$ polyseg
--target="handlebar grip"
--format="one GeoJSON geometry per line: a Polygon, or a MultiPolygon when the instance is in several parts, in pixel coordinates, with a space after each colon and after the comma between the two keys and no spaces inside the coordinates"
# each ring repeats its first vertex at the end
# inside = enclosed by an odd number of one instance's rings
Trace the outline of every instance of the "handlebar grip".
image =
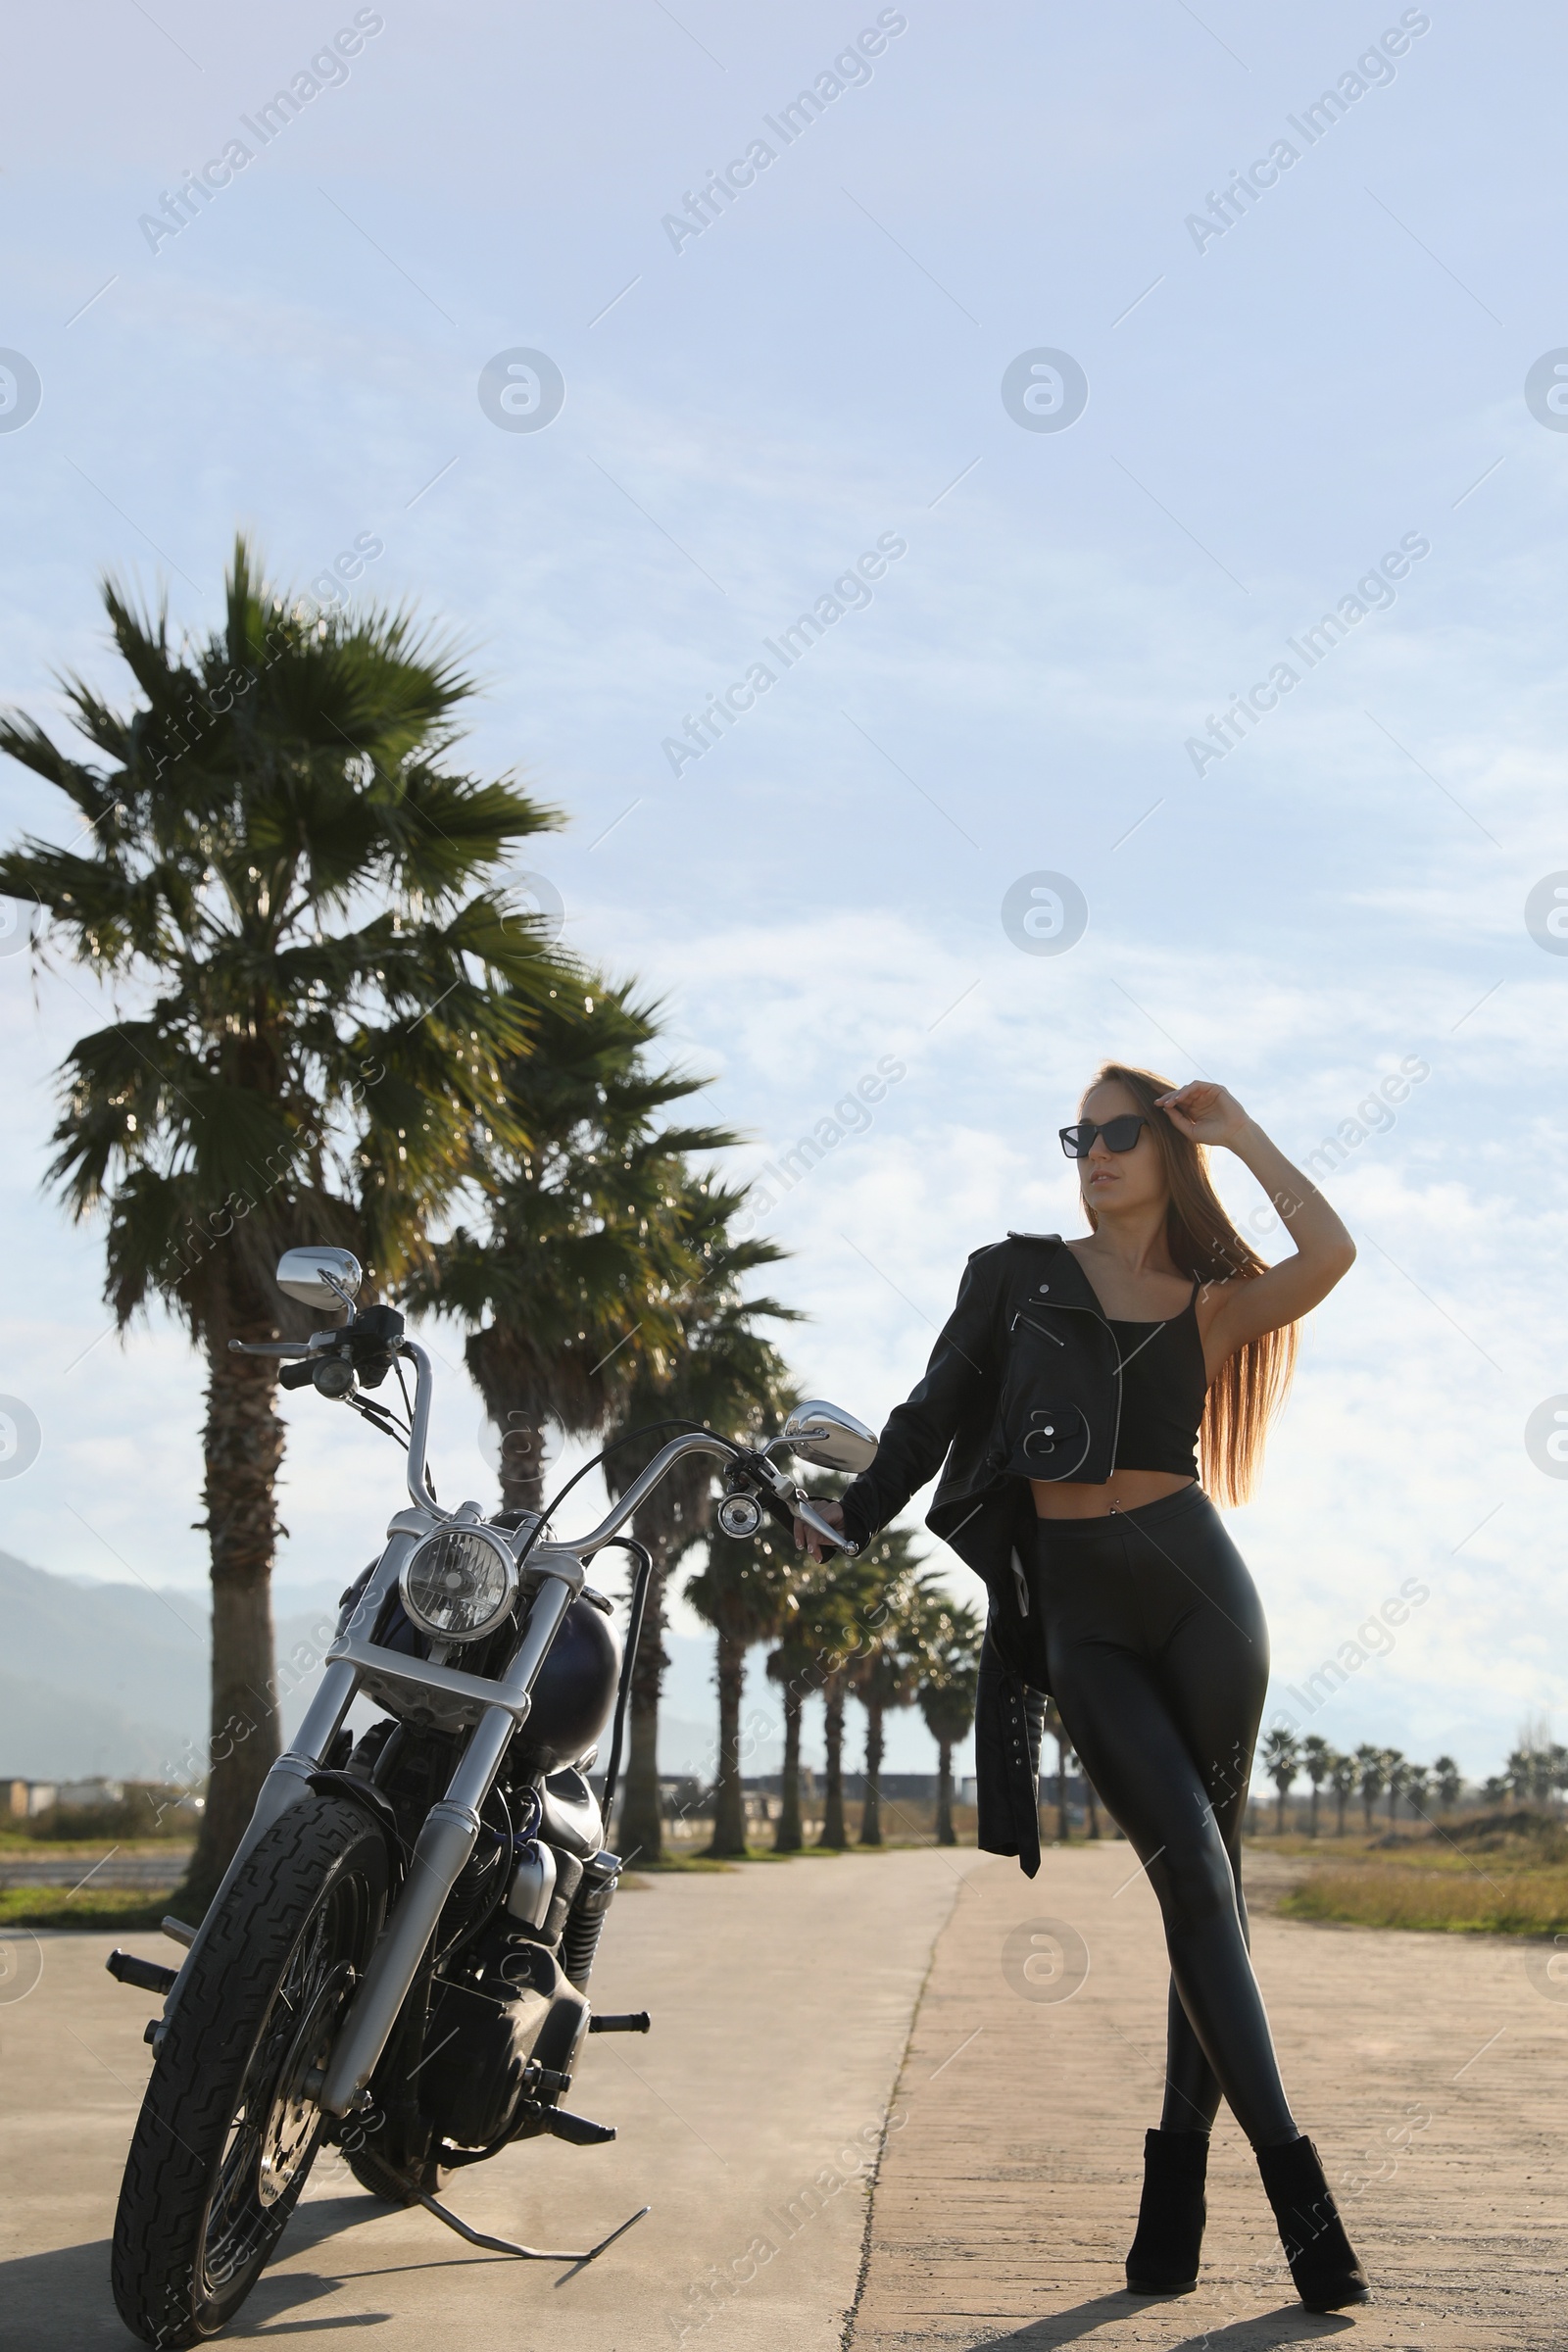
{"type": "Polygon", "coordinates": [[[279,1372],[279,1386],[284,1389],[295,1390],[311,1385],[314,1379],[315,1362],[307,1360],[285,1365],[279,1372]]]}
{"type": "MultiPolygon", "coordinates": [[[[803,1512],[798,1514],[803,1524],[818,1541],[843,1553],[847,1559],[857,1556],[858,1548],[842,1529],[833,1529],[831,1522],[825,1522],[821,1528],[812,1527],[811,1520],[803,1512]]],[[[808,1506],[820,1498],[806,1496],[805,1500],[808,1506]]]]}

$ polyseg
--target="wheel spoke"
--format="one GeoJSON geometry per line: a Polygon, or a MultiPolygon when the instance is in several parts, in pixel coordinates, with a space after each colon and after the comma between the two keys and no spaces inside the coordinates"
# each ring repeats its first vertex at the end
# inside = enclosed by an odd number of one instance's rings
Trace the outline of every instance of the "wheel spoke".
{"type": "Polygon", "coordinates": [[[388,1892],[387,1855],[381,1832],[356,1806],[324,1793],[289,1807],[261,1838],[191,1955],[189,1977],[167,2023],[127,2160],[115,2231],[113,2273],[116,2302],[131,2332],[147,2345],[204,2342],[226,2327],[273,2254],[322,2140],[327,2120],[304,2086],[329,2050],[374,1943],[388,1892]]]}
{"type": "Polygon", "coordinates": [[[208,2217],[204,2265],[209,2293],[221,2291],[245,2265],[256,2243],[270,2239],[269,2216],[312,2161],[324,2119],[302,2087],[305,2072],[325,2054],[331,2031],[352,1993],[362,1910],[358,1886],[340,1878],[313,1909],[287,1960],[253,2051],[230,2126],[208,2217]]]}

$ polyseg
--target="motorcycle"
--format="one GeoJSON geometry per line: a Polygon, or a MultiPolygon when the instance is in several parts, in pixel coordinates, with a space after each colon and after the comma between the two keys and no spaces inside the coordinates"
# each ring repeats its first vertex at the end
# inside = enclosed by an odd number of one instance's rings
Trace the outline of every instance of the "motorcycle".
{"type": "Polygon", "coordinates": [[[286,1360],[279,1384],[344,1403],[406,1447],[409,1505],[391,1516],[384,1550],[348,1592],[318,1687],[292,1744],[270,1769],[242,1842],[199,1927],[163,1923],[185,1955],[177,1970],[117,1950],[110,1973],[165,2000],[146,2031],[155,2061],[125,2164],[113,2243],[113,2292],[122,2320],[144,2344],[178,2348],[212,2338],[232,2319],[275,2250],[320,2147],[338,2145],[361,2183],[391,2206],[420,2205],[472,2243],[529,2260],[592,2262],[650,2210],[647,2206],[588,2248],[541,2250],[473,2230],[436,2195],[452,2174],[528,2138],[593,2146],[616,2134],[564,2105],[586,2034],[649,2032],[648,2013],[596,2014],[587,1987],[623,1861],[608,1847],[634,1660],[653,1561],[621,1529],[674,1463],[694,1451],[713,1455],[723,1478],[716,1519],[730,1537],[753,1537],[766,1514],[854,1551],[773,1456],[854,1473],[872,1459],[877,1442],[854,1417],[823,1401],[797,1406],[775,1438],[752,1446],[685,1422],[588,1536],[556,1541],[551,1516],[589,1464],[539,1513],[439,1505],[425,1464],[434,1382],[429,1359],[391,1306],[355,1307],[362,1272],[349,1251],[319,1246],[284,1252],[276,1280],[291,1299],[350,1317],[306,1341],[230,1346],[286,1360]],[[587,1566],[612,1547],[634,1563],[624,1642],[587,1566]],[[345,1721],[360,1696],[386,1712],[356,1738],[345,1721]],[[611,1742],[601,1792],[588,1781],[608,1723],[611,1742]],[[396,1375],[405,1418],[369,1394],[396,1375]]]}

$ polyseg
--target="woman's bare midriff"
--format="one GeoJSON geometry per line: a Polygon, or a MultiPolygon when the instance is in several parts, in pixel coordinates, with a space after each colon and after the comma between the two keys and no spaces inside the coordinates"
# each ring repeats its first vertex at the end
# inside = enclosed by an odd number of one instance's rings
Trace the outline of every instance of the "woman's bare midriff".
{"type": "Polygon", "coordinates": [[[1105,1483],[1030,1481],[1037,1514],[1042,1519],[1080,1519],[1138,1508],[1164,1498],[1198,1483],[1194,1479],[1170,1473],[1136,1470],[1119,1470],[1105,1483]]]}

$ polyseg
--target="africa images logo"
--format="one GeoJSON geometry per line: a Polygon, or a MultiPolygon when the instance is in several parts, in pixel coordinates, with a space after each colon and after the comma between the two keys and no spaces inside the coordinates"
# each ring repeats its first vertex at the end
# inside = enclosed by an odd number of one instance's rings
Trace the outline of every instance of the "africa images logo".
{"type": "Polygon", "coordinates": [[[1299,148],[1286,135],[1275,139],[1266,156],[1257,158],[1245,172],[1233,172],[1224,189],[1207,191],[1207,213],[1189,213],[1184,223],[1200,256],[1232,227],[1312,148],[1374,87],[1385,87],[1396,79],[1395,60],[1406,56],[1413,41],[1431,29],[1432,20],[1422,9],[1406,9],[1398,25],[1390,27],[1316,99],[1285,120],[1301,144],[1299,148]]]}

